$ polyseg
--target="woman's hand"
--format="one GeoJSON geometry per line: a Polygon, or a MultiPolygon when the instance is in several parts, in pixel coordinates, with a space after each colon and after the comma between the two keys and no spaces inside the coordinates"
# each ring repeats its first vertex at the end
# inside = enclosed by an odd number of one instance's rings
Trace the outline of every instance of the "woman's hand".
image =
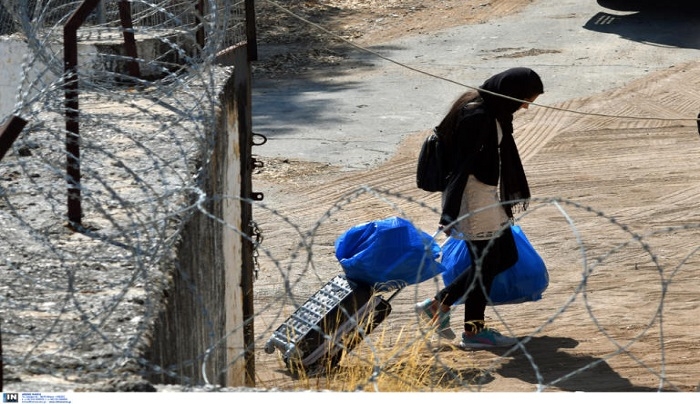
{"type": "Polygon", "coordinates": [[[453,229],[451,226],[446,228],[446,226],[442,224],[439,225],[439,230],[443,232],[449,237],[451,234],[453,229]]]}

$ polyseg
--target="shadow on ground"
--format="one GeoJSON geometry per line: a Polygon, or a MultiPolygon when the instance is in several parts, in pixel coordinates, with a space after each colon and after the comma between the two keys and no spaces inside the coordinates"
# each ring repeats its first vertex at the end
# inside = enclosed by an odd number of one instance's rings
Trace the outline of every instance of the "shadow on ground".
{"type": "Polygon", "coordinates": [[[529,384],[550,386],[554,388],[566,391],[597,392],[649,392],[657,390],[641,386],[636,386],[616,372],[602,359],[586,355],[573,355],[563,350],[574,348],[578,345],[577,341],[571,338],[541,336],[529,339],[525,343],[526,353],[520,351],[512,356],[512,359],[502,364],[497,373],[506,378],[517,378],[529,384]]]}
{"type": "Polygon", "coordinates": [[[632,41],[653,45],[693,49],[700,49],[700,10],[694,0],[692,6],[689,1],[681,0],[667,0],[663,1],[653,0],[630,1],[626,0],[598,0],[598,4],[617,13],[600,12],[593,16],[583,27],[589,30],[604,33],[615,34],[632,41]]]}

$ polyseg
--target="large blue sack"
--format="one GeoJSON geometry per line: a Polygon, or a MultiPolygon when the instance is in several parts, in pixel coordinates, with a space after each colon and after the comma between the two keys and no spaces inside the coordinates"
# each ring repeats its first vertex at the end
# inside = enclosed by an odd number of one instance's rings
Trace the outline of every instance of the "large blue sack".
{"type": "MultiPolygon", "coordinates": [[[[513,266],[496,276],[493,282],[489,296],[493,305],[512,304],[540,300],[549,283],[549,276],[545,263],[526,237],[519,225],[511,226],[518,253],[518,261],[513,266]]],[[[448,285],[458,276],[471,265],[471,258],[466,243],[462,240],[450,237],[442,244],[442,256],[441,263],[446,268],[442,276],[444,284],[448,285]]]]}
{"type": "Polygon", "coordinates": [[[373,221],[352,227],[340,236],[335,243],[335,253],[348,279],[373,285],[381,290],[383,283],[385,287],[403,286],[422,282],[444,272],[445,268],[437,260],[441,251],[440,246],[431,235],[417,228],[408,220],[396,216],[381,220],[373,221]]]}

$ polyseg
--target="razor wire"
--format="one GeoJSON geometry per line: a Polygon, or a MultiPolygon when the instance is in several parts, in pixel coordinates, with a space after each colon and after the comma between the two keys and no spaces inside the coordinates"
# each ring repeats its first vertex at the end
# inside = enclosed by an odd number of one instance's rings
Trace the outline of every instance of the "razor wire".
{"type": "MultiPolygon", "coordinates": [[[[236,42],[212,26],[241,27],[234,8],[211,15],[212,48],[196,49],[196,25],[181,32],[194,48],[185,49],[180,41],[163,40],[168,55],[183,56],[176,62],[167,59],[143,61],[155,73],[151,80],[137,80],[103,69],[105,59],[119,64],[121,57],[95,50],[81,56],[103,62],[81,67],[81,112],[85,210],[90,212],[85,224],[90,231],[78,235],[64,227],[65,200],[62,59],[54,37],[77,1],[4,1],[3,25],[12,20],[13,31],[26,35],[28,48],[14,112],[25,117],[29,123],[8,157],[0,163],[0,220],[4,230],[0,247],[0,309],[5,375],[10,382],[30,381],[35,376],[45,377],[44,389],[61,391],[130,375],[164,373],[179,378],[179,367],[163,369],[140,355],[151,337],[151,326],[172,277],[161,268],[174,261],[175,239],[204,197],[241,202],[236,196],[201,194],[201,168],[213,147],[207,129],[215,125],[218,91],[229,72],[212,64],[217,50],[236,42]]],[[[384,391],[387,378],[405,391],[480,391],[505,358],[515,355],[523,357],[517,371],[538,390],[569,389],[567,382],[584,372],[600,369],[609,360],[627,359],[648,372],[647,390],[677,390],[688,384],[667,373],[668,353],[664,331],[664,306],[671,302],[684,305],[686,297],[666,290],[696,275],[697,249],[691,248],[675,266],[660,261],[655,244],[672,236],[697,241],[698,225],[687,223],[639,234],[607,213],[563,198],[535,199],[521,221],[543,214],[561,219],[561,237],[571,241],[567,255],[580,277],[567,295],[560,291],[560,305],[531,327],[519,344],[478,368],[460,367],[441,354],[442,344],[421,326],[415,313],[396,313],[382,325],[395,335],[381,339],[381,327],[345,356],[341,369],[358,368],[367,374],[342,385],[327,374],[320,383],[314,374],[304,380],[262,371],[265,367],[286,367],[276,356],[258,356],[257,386],[294,390],[327,383],[329,388],[384,391]],[[543,378],[542,362],[548,359],[530,351],[528,342],[541,338],[547,328],[573,312],[610,346],[602,357],[587,357],[553,379],[543,378]],[[622,262],[630,272],[630,254],[660,293],[653,309],[640,309],[640,317],[632,320],[618,311],[619,326],[633,326],[633,332],[617,335],[595,315],[601,304],[595,292],[622,262]],[[651,338],[657,340],[658,361],[650,362],[635,355],[635,344],[651,338]],[[614,235],[614,246],[595,242],[595,232],[602,228],[614,235]],[[431,359],[414,364],[411,352],[431,359]]],[[[327,242],[354,222],[349,214],[370,203],[386,216],[397,215],[421,223],[437,214],[434,207],[403,194],[365,185],[349,191],[303,220],[273,204],[251,201],[266,238],[257,251],[262,271],[256,285],[256,355],[272,332],[321,285],[340,270],[327,242]]],[[[190,3],[134,1],[136,31],[149,37],[193,23],[190,3]]],[[[113,3],[106,2],[104,10],[94,16],[88,33],[96,38],[113,36],[116,30],[113,3]]],[[[400,295],[408,306],[435,292],[439,279],[414,287],[404,287],[400,295]]],[[[226,341],[215,341],[200,357],[183,360],[182,368],[203,358],[226,341]]],[[[509,327],[508,317],[496,309],[495,317],[509,327]]],[[[213,380],[228,369],[221,368],[203,378],[213,380]]],[[[212,220],[234,227],[212,214],[212,220]]],[[[630,296],[636,291],[619,291],[630,296]]]]}
{"type": "Polygon", "coordinates": [[[61,391],[100,382],[137,378],[149,372],[177,375],[143,359],[143,352],[152,337],[153,325],[174,275],[165,269],[174,265],[178,236],[197,207],[208,161],[212,152],[221,89],[232,70],[214,63],[218,53],[230,46],[245,41],[244,3],[223,1],[130,1],[134,34],[141,43],[151,41],[155,52],[138,56],[143,75],[135,78],[123,69],[127,59],[119,51],[123,32],[117,7],[119,1],[102,1],[79,32],[80,141],[81,187],[85,232],[77,233],[66,227],[66,174],[63,35],[63,25],[83,1],[51,0],[44,1],[4,0],[0,12],[1,30],[22,45],[21,74],[14,93],[2,95],[16,100],[12,115],[21,116],[28,124],[0,165],[0,221],[4,229],[0,250],[2,276],[0,306],[5,381],[26,381],[30,375],[42,375],[41,390],[61,391]],[[205,47],[199,44],[197,36],[203,32],[207,39],[205,47]],[[207,14],[199,12],[206,5],[207,14]]]}
{"type": "MultiPolygon", "coordinates": [[[[410,308],[413,304],[433,295],[442,285],[439,279],[405,287],[401,292],[408,303],[408,313],[392,314],[382,324],[386,331],[403,337],[387,337],[381,331],[363,335],[363,349],[350,350],[339,367],[350,373],[364,368],[365,376],[354,379],[356,384],[332,383],[335,368],[296,369],[305,376],[295,383],[286,382],[299,390],[320,379],[325,382],[324,388],[341,385],[349,391],[481,391],[490,381],[489,373],[499,373],[500,365],[514,356],[522,357],[518,377],[532,381],[533,391],[570,390],[571,380],[582,374],[591,375],[601,371],[601,379],[618,379],[620,391],[687,391],[688,386],[667,374],[667,362],[676,363],[681,352],[670,354],[664,344],[673,338],[664,334],[665,310],[671,304],[683,304],[685,298],[666,292],[672,284],[684,284],[695,276],[694,262],[698,261],[698,249],[690,240],[697,236],[700,226],[691,223],[638,233],[606,213],[570,200],[558,198],[533,198],[529,211],[517,218],[518,222],[532,223],[530,217],[545,214],[550,220],[563,219],[563,225],[550,231],[561,232],[561,238],[572,241],[565,254],[569,265],[566,269],[548,263],[553,283],[558,283],[562,271],[578,273],[580,278],[568,285],[572,293],[558,297],[561,306],[547,311],[538,324],[532,324],[516,346],[498,351],[491,360],[486,360],[469,372],[457,367],[465,364],[447,356],[455,350],[449,342],[435,336],[431,327],[425,325],[410,308]],[[551,365],[547,356],[532,351],[531,342],[546,338],[547,330],[569,315],[581,316],[581,326],[588,325],[610,346],[601,357],[567,358],[578,365],[568,371],[539,370],[551,365]],[[603,301],[598,291],[606,281],[598,279],[623,275],[643,276],[658,288],[658,301],[648,302],[652,306],[629,312],[622,307],[600,306],[603,301]],[[672,235],[689,243],[686,254],[672,264],[662,262],[657,251],[658,242],[672,235]],[[602,371],[607,362],[627,358],[647,375],[649,382],[643,385],[635,385],[626,381],[624,372],[602,371]],[[658,339],[660,358],[648,359],[647,352],[637,353],[638,346],[650,338],[658,339]],[[596,232],[613,233],[614,245],[595,242],[596,232]],[[612,324],[596,315],[602,310],[609,317],[626,319],[612,324]],[[412,353],[424,358],[430,352],[430,359],[418,364],[412,353]],[[635,261],[633,270],[625,261],[635,261]],[[633,331],[619,332],[626,327],[633,331]],[[322,380],[317,373],[326,374],[322,380]]],[[[267,279],[258,282],[257,289],[266,293],[256,298],[261,302],[257,314],[266,328],[259,331],[259,344],[263,344],[294,309],[299,308],[310,295],[335,273],[343,272],[339,264],[312,258],[325,255],[328,247],[315,245],[310,240],[319,239],[319,233],[343,233],[342,223],[352,223],[353,215],[358,215],[367,204],[385,204],[387,216],[396,215],[420,224],[426,216],[439,217],[439,212],[433,207],[402,194],[375,187],[363,186],[338,199],[326,213],[319,213],[318,221],[308,223],[309,229],[287,260],[263,247],[267,279]]],[[[538,301],[526,307],[505,310],[508,314],[503,316],[495,305],[491,321],[512,332],[514,312],[537,310],[538,301]]],[[[262,203],[256,207],[262,217],[275,216],[280,213],[262,203]]],[[[632,297],[641,292],[615,289],[615,293],[632,297]]],[[[278,367],[293,369],[293,364],[285,358],[284,362],[276,361],[278,367]]],[[[290,236],[300,231],[295,227],[284,232],[290,236]]],[[[326,335],[334,344],[342,344],[332,335],[326,335]]],[[[284,383],[276,377],[270,384],[284,383]]]]}

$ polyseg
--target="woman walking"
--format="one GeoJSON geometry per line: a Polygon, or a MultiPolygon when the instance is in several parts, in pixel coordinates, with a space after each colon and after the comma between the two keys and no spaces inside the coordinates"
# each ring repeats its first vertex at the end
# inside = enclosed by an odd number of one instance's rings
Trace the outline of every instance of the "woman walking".
{"type": "Polygon", "coordinates": [[[450,339],[456,337],[450,328],[450,308],[460,300],[464,301],[464,327],[460,347],[468,349],[511,346],[517,343],[517,339],[508,337],[485,325],[485,309],[492,282],[496,275],[514,265],[518,258],[517,251],[511,228],[514,212],[526,210],[530,195],[528,184],[513,136],[513,113],[522,108],[527,109],[529,104],[544,92],[541,78],[531,69],[520,67],[507,70],[488,78],[479,89],[467,91],[458,98],[437,128],[438,135],[445,144],[456,169],[450,178],[447,188],[442,195],[441,229],[451,237],[461,239],[467,244],[473,268],[464,272],[432,298],[416,305],[416,311],[437,326],[439,334],[450,339]]]}

